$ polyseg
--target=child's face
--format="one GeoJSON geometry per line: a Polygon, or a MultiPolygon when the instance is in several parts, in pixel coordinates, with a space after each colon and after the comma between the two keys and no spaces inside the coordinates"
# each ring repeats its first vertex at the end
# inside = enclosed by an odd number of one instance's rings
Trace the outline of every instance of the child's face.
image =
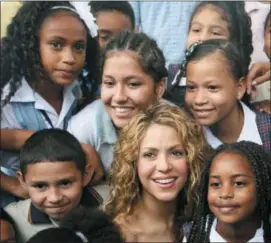
{"type": "Polygon", "coordinates": [[[222,54],[216,52],[196,61],[190,62],[187,67],[187,87],[185,97],[186,103],[196,119],[198,120],[201,125],[210,126],[222,121],[229,117],[237,106],[237,101],[238,97],[242,97],[245,90],[245,86],[244,81],[239,81],[234,79],[230,72],[227,61],[224,58],[222,54]]]}
{"type": "Polygon", "coordinates": [[[79,204],[81,197],[82,193],[82,189],[87,183],[81,172],[77,169],[75,163],[71,162],[42,162],[38,163],[32,164],[27,165],[27,168],[24,180],[20,180],[29,193],[32,202],[36,208],[45,213],[50,217],[56,220],[60,220],[62,218],[74,208],[79,204]]]}
{"type": "Polygon", "coordinates": [[[268,21],[268,23],[265,30],[265,33],[264,38],[265,36],[264,50],[266,54],[270,59],[271,57],[271,14],[270,17],[268,21]]]}
{"type": "Polygon", "coordinates": [[[140,148],[138,162],[137,161],[138,176],[143,188],[142,197],[143,195],[143,200],[154,200],[165,202],[169,202],[175,200],[187,181],[188,175],[188,163],[186,153],[182,143],[178,137],[176,130],[166,125],[153,124],[148,129],[145,136],[142,141],[140,148]]]}
{"type": "Polygon", "coordinates": [[[146,108],[162,96],[165,89],[165,81],[161,80],[158,84],[155,85],[153,78],[143,71],[138,61],[138,57],[134,53],[126,52],[121,52],[113,53],[106,59],[103,70],[101,90],[101,97],[110,116],[113,122],[117,128],[121,128],[125,126],[136,113],[142,108],[146,108]]]}
{"type": "Polygon", "coordinates": [[[42,65],[51,81],[59,85],[69,85],[77,78],[84,66],[86,51],[87,38],[86,31],[82,23],[75,17],[67,13],[63,12],[45,19],[41,26],[39,34],[40,53],[42,65]]]}
{"type": "Polygon", "coordinates": [[[226,40],[230,39],[229,27],[227,21],[224,20],[219,13],[217,8],[211,5],[207,5],[202,8],[199,9],[199,10],[192,19],[188,35],[187,44],[186,46],[187,48],[192,44],[199,41],[203,41],[211,39],[226,39],[226,40]]]}
{"type": "Polygon", "coordinates": [[[97,13],[96,18],[96,22],[98,26],[99,30],[98,31],[98,38],[99,44],[101,48],[105,48],[111,38],[118,33],[122,31],[132,31],[132,24],[130,18],[126,15],[118,11],[102,11],[97,13]]]}
{"type": "Polygon", "coordinates": [[[240,223],[253,215],[257,204],[257,198],[255,176],[249,163],[243,156],[231,152],[222,152],[215,157],[211,165],[208,189],[208,199],[209,207],[213,214],[222,222],[232,224],[240,223]]]}

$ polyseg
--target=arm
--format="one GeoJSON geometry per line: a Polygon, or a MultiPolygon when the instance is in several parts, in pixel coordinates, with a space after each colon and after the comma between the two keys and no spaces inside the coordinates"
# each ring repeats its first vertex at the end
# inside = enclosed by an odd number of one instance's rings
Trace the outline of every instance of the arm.
{"type": "Polygon", "coordinates": [[[268,81],[270,82],[271,76],[271,63],[269,62],[263,62],[259,63],[253,64],[247,76],[247,93],[250,94],[251,94],[253,90],[253,86],[255,86],[265,82],[268,81]]]}
{"type": "Polygon", "coordinates": [[[34,132],[34,131],[27,130],[13,129],[1,129],[0,147],[2,150],[6,150],[19,151],[22,147],[25,142],[34,132]]]}
{"type": "Polygon", "coordinates": [[[18,197],[23,198],[27,198],[29,197],[28,193],[21,185],[19,181],[16,177],[12,177],[4,174],[4,173],[0,171],[1,183],[1,189],[2,189],[18,197]]]}

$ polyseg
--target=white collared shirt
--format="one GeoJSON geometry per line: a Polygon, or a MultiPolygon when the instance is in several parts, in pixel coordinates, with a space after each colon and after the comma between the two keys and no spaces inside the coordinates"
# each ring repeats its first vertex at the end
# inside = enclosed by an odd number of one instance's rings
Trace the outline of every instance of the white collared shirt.
{"type": "MultiPolygon", "coordinates": [[[[35,102],[34,106],[36,109],[43,110],[46,112],[54,127],[62,129],[64,128],[64,120],[70,109],[74,101],[77,99],[72,91],[78,85],[78,81],[74,81],[71,85],[65,87],[63,91],[63,102],[60,114],[58,114],[52,106],[41,96],[31,88],[27,81],[23,77],[21,85],[10,100],[5,106],[1,108],[1,129],[23,129],[17,120],[13,110],[12,102],[35,102]]],[[[2,155],[1,162],[1,166],[11,169],[13,171],[17,171],[19,168],[18,156],[18,152],[1,151],[2,155]]],[[[10,84],[8,83],[3,90],[3,94],[1,100],[3,101],[8,94],[10,89],[10,84]]],[[[43,117],[45,123],[48,128],[51,128],[51,126],[47,120],[43,117]]]]}
{"type": "MultiPolygon", "coordinates": [[[[244,124],[241,132],[237,141],[237,142],[242,141],[250,141],[256,143],[260,145],[263,145],[259,132],[256,121],[256,114],[248,107],[242,102],[240,102],[243,110],[244,116],[244,124]]],[[[218,139],[212,132],[209,127],[204,127],[204,131],[207,141],[212,148],[216,148],[222,144],[224,143],[218,139]]]]}
{"type": "MultiPolygon", "coordinates": [[[[212,226],[209,238],[210,240],[210,242],[226,242],[226,241],[216,230],[217,223],[217,219],[215,219],[212,226]]],[[[256,232],[253,238],[248,241],[249,242],[258,242],[256,243],[264,242],[263,235],[263,230],[261,226],[256,232]]]]}

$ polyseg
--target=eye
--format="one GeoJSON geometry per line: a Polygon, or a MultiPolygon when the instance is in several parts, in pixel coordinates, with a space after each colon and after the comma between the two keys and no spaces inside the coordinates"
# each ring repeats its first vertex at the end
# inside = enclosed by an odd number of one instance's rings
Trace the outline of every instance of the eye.
{"type": "Polygon", "coordinates": [[[140,86],[142,84],[138,82],[130,82],[129,81],[128,86],[132,88],[136,88],[140,86]]]}
{"type": "Polygon", "coordinates": [[[104,80],[102,81],[103,85],[104,85],[109,88],[114,86],[114,82],[110,80],[104,80]]]}
{"type": "Polygon", "coordinates": [[[233,183],[235,185],[233,186],[239,187],[243,187],[247,184],[245,182],[241,181],[237,181],[233,183]]]}
{"type": "Polygon", "coordinates": [[[196,27],[192,27],[191,30],[191,32],[197,33],[200,32],[200,28],[196,27]]]}
{"type": "Polygon", "coordinates": [[[191,92],[195,90],[197,88],[193,85],[189,84],[186,86],[186,90],[189,92],[191,92]]]}
{"type": "Polygon", "coordinates": [[[218,91],[219,87],[215,85],[209,85],[208,88],[209,91],[214,92],[218,91]]]}
{"type": "Polygon", "coordinates": [[[61,42],[57,41],[53,41],[49,44],[55,49],[61,49],[63,46],[61,42]]]}
{"type": "Polygon", "coordinates": [[[174,150],[173,152],[172,150],[172,155],[176,157],[182,157],[184,154],[185,153],[181,150],[174,150]]]}
{"type": "Polygon", "coordinates": [[[72,181],[68,180],[63,180],[62,182],[61,180],[60,186],[64,188],[67,188],[71,186],[72,185],[72,181]]]}
{"type": "Polygon", "coordinates": [[[144,152],[143,155],[144,158],[153,158],[155,156],[154,153],[150,152],[144,152]]]}
{"type": "Polygon", "coordinates": [[[109,40],[111,36],[112,35],[99,35],[99,38],[105,42],[109,40]]]}
{"type": "Polygon", "coordinates": [[[221,185],[221,183],[217,182],[212,182],[208,185],[211,187],[215,189],[219,188],[221,185]]]}
{"type": "Polygon", "coordinates": [[[222,34],[221,33],[217,31],[213,31],[212,34],[216,36],[221,36],[222,34]]]}
{"type": "Polygon", "coordinates": [[[80,51],[84,51],[85,49],[85,45],[82,43],[78,43],[74,46],[75,50],[80,51]]]}
{"type": "Polygon", "coordinates": [[[47,185],[43,183],[39,183],[35,184],[31,187],[33,187],[41,191],[46,189],[47,185]]]}

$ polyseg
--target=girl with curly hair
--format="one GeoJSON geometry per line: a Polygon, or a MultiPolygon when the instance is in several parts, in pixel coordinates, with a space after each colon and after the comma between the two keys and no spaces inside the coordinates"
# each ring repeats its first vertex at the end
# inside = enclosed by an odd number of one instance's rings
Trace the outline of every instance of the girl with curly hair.
{"type": "MultiPolygon", "coordinates": [[[[7,29],[6,37],[2,38],[1,55],[1,90],[2,94],[1,101],[1,149],[4,149],[1,164],[9,175],[14,175],[19,166],[18,159],[18,153],[12,153],[7,151],[18,151],[26,140],[34,131],[52,127],[56,128],[67,129],[68,121],[76,110],[80,99],[87,98],[91,95],[86,87],[89,79],[96,80],[98,72],[97,68],[98,44],[94,37],[97,35],[97,27],[90,12],[82,10],[82,5],[73,5],[67,1],[33,1],[23,3],[7,29]],[[89,93],[87,97],[83,94],[89,93]]],[[[16,194],[14,183],[10,182],[5,189],[16,194]]],[[[6,185],[7,180],[3,179],[0,185],[6,185]]]]}
{"type": "Polygon", "coordinates": [[[105,204],[105,211],[113,218],[115,223],[118,224],[124,237],[127,242],[176,242],[183,239],[184,234],[183,225],[190,217],[195,205],[199,200],[195,191],[198,179],[204,162],[203,155],[207,147],[205,141],[203,132],[201,128],[185,111],[178,107],[163,103],[160,103],[150,107],[136,115],[121,131],[119,140],[116,145],[115,149],[114,160],[109,178],[111,188],[109,201],[105,204]]]}
{"type": "Polygon", "coordinates": [[[247,141],[230,144],[224,144],[217,148],[210,159],[206,163],[203,171],[201,177],[198,190],[201,200],[196,209],[193,218],[193,225],[188,240],[189,243],[207,242],[263,242],[267,243],[271,242],[271,224],[270,220],[271,212],[271,180],[270,153],[266,152],[260,145],[247,141]]]}

